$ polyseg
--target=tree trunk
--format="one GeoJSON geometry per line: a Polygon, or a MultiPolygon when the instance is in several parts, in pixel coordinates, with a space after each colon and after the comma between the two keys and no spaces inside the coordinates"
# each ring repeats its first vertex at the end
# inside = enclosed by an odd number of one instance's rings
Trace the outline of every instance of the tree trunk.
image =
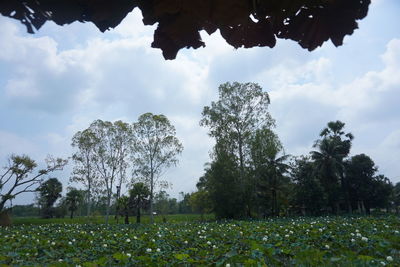
{"type": "Polygon", "coordinates": [[[129,214],[128,210],[125,210],[125,224],[129,224],[129,214]]]}
{"type": "Polygon", "coordinates": [[[366,213],[365,204],[364,206],[364,202],[362,199],[361,203],[361,207],[362,213],[364,216],[366,213]]]}
{"type": "Polygon", "coordinates": [[[139,208],[138,206],[137,210],[136,223],[140,224],[141,220],[140,206],[139,208]]]}
{"type": "Polygon", "coordinates": [[[73,214],[74,212],[75,211],[71,210],[70,219],[74,218],[73,217],[73,214]]]}
{"type": "Polygon", "coordinates": [[[108,224],[109,222],[110,205],[111,203],[111,195],[112,194],[108,193],[107,200],[106,215],[106,222],[104,223],[108,224]]]}
{"type": "MultiPolygon", "coordinates": [[[[153,208],[153,201],[154,185],[154,175],[153,170],[152,170],[150,175],[151,175],[150,194],[150,223],[152,224],[154,223],[153,208]]],[[[152,166],[150,167],[152,168],[152,166]]]]}

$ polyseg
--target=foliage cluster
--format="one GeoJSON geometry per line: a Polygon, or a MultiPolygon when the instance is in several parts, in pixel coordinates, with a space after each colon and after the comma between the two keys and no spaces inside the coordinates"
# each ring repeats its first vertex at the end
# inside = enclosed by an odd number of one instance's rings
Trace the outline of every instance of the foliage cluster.
{"type": "Polygon", "coordinates": [[[254,83],[223,83],[219,88],[219,99],[203,109],[201,124],[209,129],[209,135],[215,139],[215,145],[211,155],[211,163],[206,164],[205,172],[197,184],[198,191],[192,197],[192,202],[197,211],[213,211],[218,218],[244,218],[274,216],[292,214],[312,215],[350,213],[356,212],[368,215],[372,209],[386,208],[388,210],[395,208],[398,213],[400,198],[399,185],[393,186],[389,179],[377,173],[378,168],[369,156],[361,154],[350,157],[353,135],[344,131],[345,124],[340,121],[330,121],[321,132],[314,146],[315,150],[310,152],[310,156],[293,157],[286,154],[277,134],[273,130],[275,122],[268,112],[269,96],[260,86],[254,83]]]}

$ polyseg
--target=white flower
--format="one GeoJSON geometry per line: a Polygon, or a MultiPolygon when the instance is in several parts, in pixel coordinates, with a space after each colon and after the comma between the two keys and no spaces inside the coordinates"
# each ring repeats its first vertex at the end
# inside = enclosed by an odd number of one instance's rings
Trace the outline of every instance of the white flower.
{"type": "Polygon", "coordinates": [[[158,249],[155,251],[160,252],[161,251],[160,248],[156,248],[158,249]]]}
{"type": "Polygon", "coordinates": [[[216,245],[213,245],[214,250],[216,247],[216,245]]]}
{"type": "Polygon", "coordinates": [[[383,266],[387,265],[386,264],[386,263],[382,261],[379,263],[383,266]]]}
{"type": "Polygon", "coordinates": [[[67,243],[70,245],[72,245],[72,242],[70,241],[67,243]]]}
{"type": "Polygon", "coordinates": [[[391,262],[392,260],[393,262],[393,258],[391,256],[387,256],[386,259],[386,260],[391,262]]]}
{"type": "Polygon", "coordinates": [[[330,249],[330,246],[329,245],[325,245],[326,250],[327,249],[330,249]]]}
{"type": "Polygon", "coordinates": [[[355,239],[351,239],[351,242],[355,242],[355,239]]]}
{"type": "Polygon", "coordinates": [[[266,237],[265,235],[262,240],[265,241],[269,240],[268,239],[267,235],[266,237]]]}
{"type": "Polygon", "coordinates": [[[211,242],[209,241],[206,242],[208,243],[206,244],[211,245],[211,242]]]}
{"type": "Polygon", "coordinates": [[[368,240],[368,238],[364,237],[362,237],[361,240],[367,242],[368,240]]]}
{"type": "Polygon", "coordinates": [[[147,248],[146,251],[147,252],[149,253],[153,251],[152,250],[151,248],[147,248]]]}
{"type": "Polygon", "coordinates": [[[103,244],[103,247],[107,248],[105,247],[109,246],[107,244],[103,244]]]}
{"type": "Polygon", "coordinates": [[[359,233],[356,234],[357,237],[361,237],[361,234],[359,233]]]}
{"type": "Polygon", "coordinates": [[[128,238],[129,239],[126,239],[127,244],[128,243],[132,241],[128,238]]]}
{"type": "Polygon", "coordinates": [[[51,245],[55,246],[53,245],[57,244],[53,241],[52,243],[51,241],[51,245]]]}
{"type": "Polygon", "coordinates": [[[155,239],[152,239],[152,242],[155,242],[155,239]]]}
{"type": "Polygon", "coordinates": [[[60,262],[61,262],[64,260],[62,259],[57,260],[60,262]]]}
{"type": "Polygon", "coordinates": [[[188,244],[188,241],[184,241],[185,244],[188,244]]]}
{"type": "Polygon", "coordinates": [[[224,266],[229,267],[230,267],[230,264],[228,263],[224,266]]]}
{"type": "Polygon", "coordinates": [[[285,238],[289,238],[289,235],[287,234],[286,233],[285,238]]]}
{"type": "Polygon", "coordinates": [[[396,230],[395,229],[394,233],[397,234],[400,232],[396,230]]]}
{"type": "Polygon", "coordinates": [[[126,254],[127,257],[131,257],[131,254],[129,253],[126,254]]]}

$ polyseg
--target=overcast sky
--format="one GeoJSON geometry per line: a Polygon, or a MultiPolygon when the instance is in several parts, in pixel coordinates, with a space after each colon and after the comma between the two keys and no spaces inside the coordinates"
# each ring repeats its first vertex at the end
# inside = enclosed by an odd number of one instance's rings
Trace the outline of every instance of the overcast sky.
{"type": "MultiPolygon", "coordinates": [[[[335,48],[330,42],[310,53],[291,40],[279,40],[275,48],[234,49],[224,42],[218,33],[212,35],[202,34],[207,46],[196,50],[186,49],[180,51],[175,61],[164,61],[161,50],[150,48],[154,27],[143,26],[140,12],[136,9],[115,29],[103,34],[92,24],[75,23],[62,27],[48,22],[36,35],[28,35],[22,23],[0,16],[0,164],[4,166],[10,154],[28,154],[40,164],[48,154],[60,157],[70,157],[72,152],[71,138],[78,130],[86,129],[94,119],[133,122],[144,112],[162,113],[166,115],[176,127],[178,136],[185,148],[178,166],[169,170],[163,178],[174,184],[168,193],[177,198],[179,191],[189,192],[194,191],[196,182],[203,172],[203,166],[208,160],[212,142],[207,135],[207,130],[199,126],[202,108],[217,98],[218,85],[227,81],[258,82],[271,96],[270,112],[277,122],[276,130],[288,153],[294,155],[308,154],[320,131],[329,121],[340,120],[346,123],[346,129],[355,135],[351,154],[365,153],[371,157],[379,167],[379,171],[395,182],[400,181],[400,32],[399,26],[400,2],[396,0],[375,0],[371,6],[368,16],[359,23],[359,29],[351,36],[346,36],[343,47],[335,48]]],[[[55,174],[67,188],[71,165],[61,172],[55,174]]],[[[32,195],[20,195],[13,204],[32,202],[32,195]]]]}

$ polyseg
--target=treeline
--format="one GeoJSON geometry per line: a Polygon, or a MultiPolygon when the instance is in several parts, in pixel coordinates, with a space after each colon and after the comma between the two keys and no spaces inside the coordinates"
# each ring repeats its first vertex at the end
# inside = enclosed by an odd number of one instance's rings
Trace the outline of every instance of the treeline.
{"type": "Polygon", "coordinates": [[[200,124],[209,129],[209,135],[215,139],[211,162],[206,164],[204,174],[199,180],[193,199],[199,211],[216,213],[217,218],[249,218],[295,214],[310,215],[353,213],[369,214],[372,209],[398,209],[400,202],[400,182],[395,187],[386,176],[378,173],[378,168],[370,157],[364,154],[350,156],[353,134],[345,132],[345,124],[340,121],[329,122],[321,132],[309,155],[296,157],[286,154],[277,134],[273,131],[275,122],[268,112],[269,96],[259,85],[252,83],[224,83],[219,88],[219,100],[204,107],[200,124]]]}
{"type": "MultiPolygon", "coordinates": [[[[87,204],[86,190],[81,190],[68,186],[66,195],[62,196],[58,186],[48,186],[53,183],[56,184],[60,182],[55,178],[51,178],[40,186],[36,199],[36,203],[24,205],[13,205],[10,211],[13,216],[20,217],[62,218],[67,217],[73,218],[75,216],[86,216],[87,204]],[[53,190],[53,194],[41,193],[49,190],[53,190]],[[52,196],[57,196],[56,201],[52,196]]],[[[154,195],[154,213],[161,216],[172,214],[190,214],[195,212],[189,201],[191,194],[180,192],[179,199],[171,197],[166,191],[162,190],[154,195]]],[[[106,215],[107,203],[107,198],[105,196],[95,199],[90,203],[91,207],[91,216],[106,215]]],[[[116,201],[116,195],[114,195],[114,200],[111,205],[110,212],[117,220],[119,216],[125,216],[126,211],[123,210],[124,203],[121,203],[121,197],[119,202],[116,201]]],[[[135,216],[135,204],[131,202],[128,212],[129,216],[135,216]]],[[[148,203],[140,207],[144,214],[149,214],[148,203]]],[[[148,201],[148,195],[144,197],[148,201]]],[[[129,194],[130,197],[135,194],[129,194]]]]}

